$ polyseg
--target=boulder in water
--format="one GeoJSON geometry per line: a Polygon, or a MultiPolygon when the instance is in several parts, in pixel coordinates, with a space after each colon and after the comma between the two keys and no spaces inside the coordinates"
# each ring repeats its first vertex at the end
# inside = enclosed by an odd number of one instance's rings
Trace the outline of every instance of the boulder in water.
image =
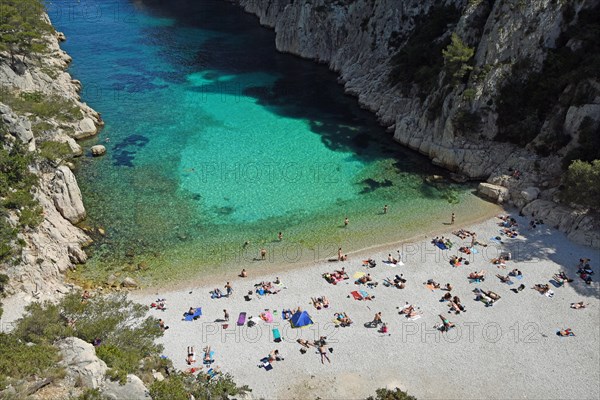
{"type": "Polygon", "coordinates": [[[100,156],[105,154],[106,153],[106,149],[104,145],[95,145],[91,147],[91,152],[93,156],[100,156]]]}

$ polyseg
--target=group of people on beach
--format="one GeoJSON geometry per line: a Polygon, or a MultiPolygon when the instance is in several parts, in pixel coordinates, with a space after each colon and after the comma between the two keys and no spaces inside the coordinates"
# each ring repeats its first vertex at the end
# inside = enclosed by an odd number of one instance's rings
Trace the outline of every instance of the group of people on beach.
{"type": "MultiPolygon", "coordinates": [[[[440,322],[435,325],[441,332],[447,332],[456,326],[446,314],[457,316],[467,311],[454,286],[449,283],[443,285],[432,278],[423,283],[432,291],[439,290],[445,291],[439,300],[447,306],[444,313],[439,314],[440,322]]],[[[321,336],[318,340],[297,339],[297,343],[301,346],[300,352],[304,354],[312,347],[320,357],[321,363],[331,363],[330,355],[334,349],[328,345],[326,337],[321,336]]],[[[474,300],[483,302],[486,307],[491,307],[503,297],[494,291],[476,286],[472,291],[475,296],[474,300]]],[[[474,246],[484,244],[477,241],[475,232],[459,229],[453,233],[464,241],[471,237],[470,247],[461,246],[458,251],[472,256],[474,246]]],[[[278,293],[281,289],[281,283],[277,277],[273,282],[264,280],[254,286],[254,292],[261,295],[278,293]]],[[[379,333],[390,334],[390,325],[383,321],[383,312],[377,311],[372,320],[363,323],[366,328],[377,328],[379,333]]],[[[398,314],[412,320],[423,316],[423,311],[418,307],[407,302],[402,308],[398,307],[398,314]]],[[[402,272],[383,279],[384,286],[402,289],[406,287],[407,279],[402,272]]],[[[591,282],[591,277],[594,273],[590,266],[590,259],[582,258],[579,262],[577,274],[587,283],[591,282]]],[[[323,273],[323,277],[330,283],[334,283],[349,279],[347,269],[343,267],[332,272],[323,273]]],[[[500,282],[510,285],[523,278],[523,273],[517,268],[513,268],[507,275],[495,274],[500,282]]],[[[323,314],[330,306],[330,299],[325,295],[310,297],[310,303],[323,314]]],[[[337,312],[333,314],[336,326],[345,327],[353,326],[353,322],[346,312],[337,312]]],[[[369,273],[362,273],[353,281],[357,285],[370,285],[375,288],[376,278],[369,273]]],[[[486,270],[481,269],[468,273],[467,278],[471,283],[480,284],[485,282],[486,270]]],[[[509,216],[502,216],[502,229],[507,229],[512,233],[518,225],[517,220],[509,216]]],[[[224,287],[224,294],[218,287],[210,293],[217,298],[231,296],[233,292],[232,285],[228,281],[224,287]]],[[[553,274],[553,280],[561,286],[574,281],[564,271],[553,274]]],[[[260,361],[263,365],[284,359],[276,348],[260,361]]],[[[499,267],[506,267],[506,263],[512,258],[509,252],[491,260],[491,263],[499,267]]],[[[450,249],[453,245],[452,241],[442,236],[433,238],[432,243],[450,249]]],[[[548,283],[539,283],[532,287],[541,294],[547,295],[552,291],[548,283]]],[[[191,365],[197,361],[194,347],[190,346],[187,350],[186,364],[191,365]]],[[[282,310],[283,319],[289,321],[295,313],[303,311],[299,307],[293,310],[289,309],[282,310]]],[[[166,300],[158,298],[151,306],[158,310],[166,310],[166,300]]],[[[465,263],[466,259],[455,255],[450,258],[450,262],[454,267],[465,263]]],[[[261,319],[267,323],[273,322],[272,315],[277,313],[261,312],[261,319]],[[267,314],[272,314],[269,319],[267,314]]],[[[373,258],[363,261],[361,267],[375,268],[377,264],[373,258]]],[[[586,308],[586,303],[580,301],[569,304],[571,308],[577,310],[586,308]]],[[[574,336],[573,330],[569,328],[557,331],[558,336],[574,336]]],[[[210,347],[204,349],[203,362],[212,362],[210,347]]],[[[400,260],[400,251],[398,258],[388,254],[387,264],[398,264],[400,260]]],[[[340,246],[337,261],[348,261],[340,246]]],[[[248,272],[243,268],[239,275],[240,278],[248,278],[248,272]]],[[[158,325],[164,330],[169,329],[161,318],[158,325]]],[[[229,320],[229,312],[223,309],[225,322],[229,320]]],[[[519,293],[525,286],[521,285],[511,291],[519,293]]],[[[191,306],[187,314],[192,315],[196,310],[191,306]]],[[[282,240],[281,232],[277,237],[282,240]]]]}

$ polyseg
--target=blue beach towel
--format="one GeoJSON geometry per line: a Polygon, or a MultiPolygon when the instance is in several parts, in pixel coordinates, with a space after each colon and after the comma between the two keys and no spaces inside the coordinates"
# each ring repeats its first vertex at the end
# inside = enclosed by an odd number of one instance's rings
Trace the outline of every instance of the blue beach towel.
{"type": "Polygon", "coordinates": [[[364,298],[369,296],[367,292],[363,290],[361,290],[359,291],[362,297],[364,298]]]}
{"type": "Polygon", "coordinates": [[[446,250],[447,248],[448,247],[444,244],[439,242],[436,242],[435,245],[442,250],[446,250]]]}
{"type": "Polygon", "coordinates": [[[282,341],[281,336],[278,328],[276,328],[272,329],[272,330],[274,341],[274,342],[278,343],[282,341]]]}
{"type": "Polygon", "coordinates": [[[471,248],[470,249],[473,254],[478,254],[479,251],[474,247],[473,247],[471,248]]]}
{"type": "Polygon", "coordinates": [[[194,314],[190,314],[192,315],[186,313],[185,317],[184,318],[185,321],[193,321],[195,317],[199,317],[202,315],[202,311],[200,307],[198,308],[196,308],[194,314]]]}
{"type": "MultiPolygon", "coordinates": [[[[211,360],[203,360],[203,364],[208,365],[214,362],[214,351],[211,351],[209,355],[210,359],[211,360]]],[[[206,356],[206,353],[203,355],[206,356]]]]}

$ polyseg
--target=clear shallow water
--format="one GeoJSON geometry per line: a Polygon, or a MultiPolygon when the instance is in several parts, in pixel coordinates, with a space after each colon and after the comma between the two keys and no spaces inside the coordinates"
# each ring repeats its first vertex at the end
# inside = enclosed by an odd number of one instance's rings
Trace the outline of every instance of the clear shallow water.
{"type": "Polygon", "coordinates": [[[179,279],[192,273],[209,273],[247,265],[252,267],[259,248],[267,247],[272,264],[285,264],[329,257],[342,245],[345,251],[397,240],[440,226],[452,211],[472,220],[489,212],[490,206],[470,194],[472,187],[445,183],[428,184],[425,177],[444,172],[433,167],[428,160],[395,144],[371,114],[359,108],[355,99],[345,95],[334,74],[325,67],[275,50],[273,33],[259,26],[255,18],[220,0],[134,1],[119,0],[108,3],[98,0],[79,2],[63,0],[50,3],[49,12],[56,28],[68,35],[63,47],[74,59],[70,72],[84,83],[83,99],[102,114],[106,124],[101,134],[83,145],[106,144],[108,155],[99,159],[84,158],[77,173],[89,216],[85,225],[106,228],[107,237],[98,237],[89,252],[94,255],[83,272],[85,277],[98,278],[123,269],[153,283],[179,279]],[[345,215],[352,221],[347,229],[342,226],[345,215]],[[284,232],[284,242],[276,241],[278,231],[284,232]],[[384,204],[390,205],[387,216],[381,213],[384,204]]]}

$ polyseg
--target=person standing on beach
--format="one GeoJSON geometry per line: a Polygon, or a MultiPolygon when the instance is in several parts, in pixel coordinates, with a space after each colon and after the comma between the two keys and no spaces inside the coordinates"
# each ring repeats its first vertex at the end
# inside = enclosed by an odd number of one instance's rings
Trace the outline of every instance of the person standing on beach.
{"type": "Polygon", "coordinates": [[[283,236],[281,231],[280,233],[279,231],[278,236],[278,240],[281,241],[282,241],[283,236]]]}
{"type": "Polygon", "coordinates": [[[454,211],[451,215],[451,224],[454,224],[455,222],[455,215],[454,211]]]}
{"type": "Polygon", "coordinates": [[[344,224],[345,228],[346,227],[349,225],[349,221],[348,217],[345,217],[344,224]]]}
{"type": "Polygon", "coordinates": [[[342,253],[342,249],[340,246],[338,249],[338,261],[341,261],[343,257],[342,253]]]}
{"type": "Polygon", "coordinates": [[[224,286],[225,290],[226,288],[227,296],[230,296],[232,294],[233,290],[231,285],[230,282],[226,282],[226,285],[224,286]]]}
{"type": "Polygon", "coordinates": [[[386,203],[383,208],[383,214],[387,214],[388,209],[388,205],[386,203]]]}
{"type": "Polygon", "coordinates": [[[224,321],[229,321],[229,314],[226,309],[223,310],[224,314],[224,321]]]}
{"type": "Polygon", "coordinates": [[[261,248],[260,251],[261,260],[265,260],[266,258],[267,250],[265,248],[261,248]]]}

